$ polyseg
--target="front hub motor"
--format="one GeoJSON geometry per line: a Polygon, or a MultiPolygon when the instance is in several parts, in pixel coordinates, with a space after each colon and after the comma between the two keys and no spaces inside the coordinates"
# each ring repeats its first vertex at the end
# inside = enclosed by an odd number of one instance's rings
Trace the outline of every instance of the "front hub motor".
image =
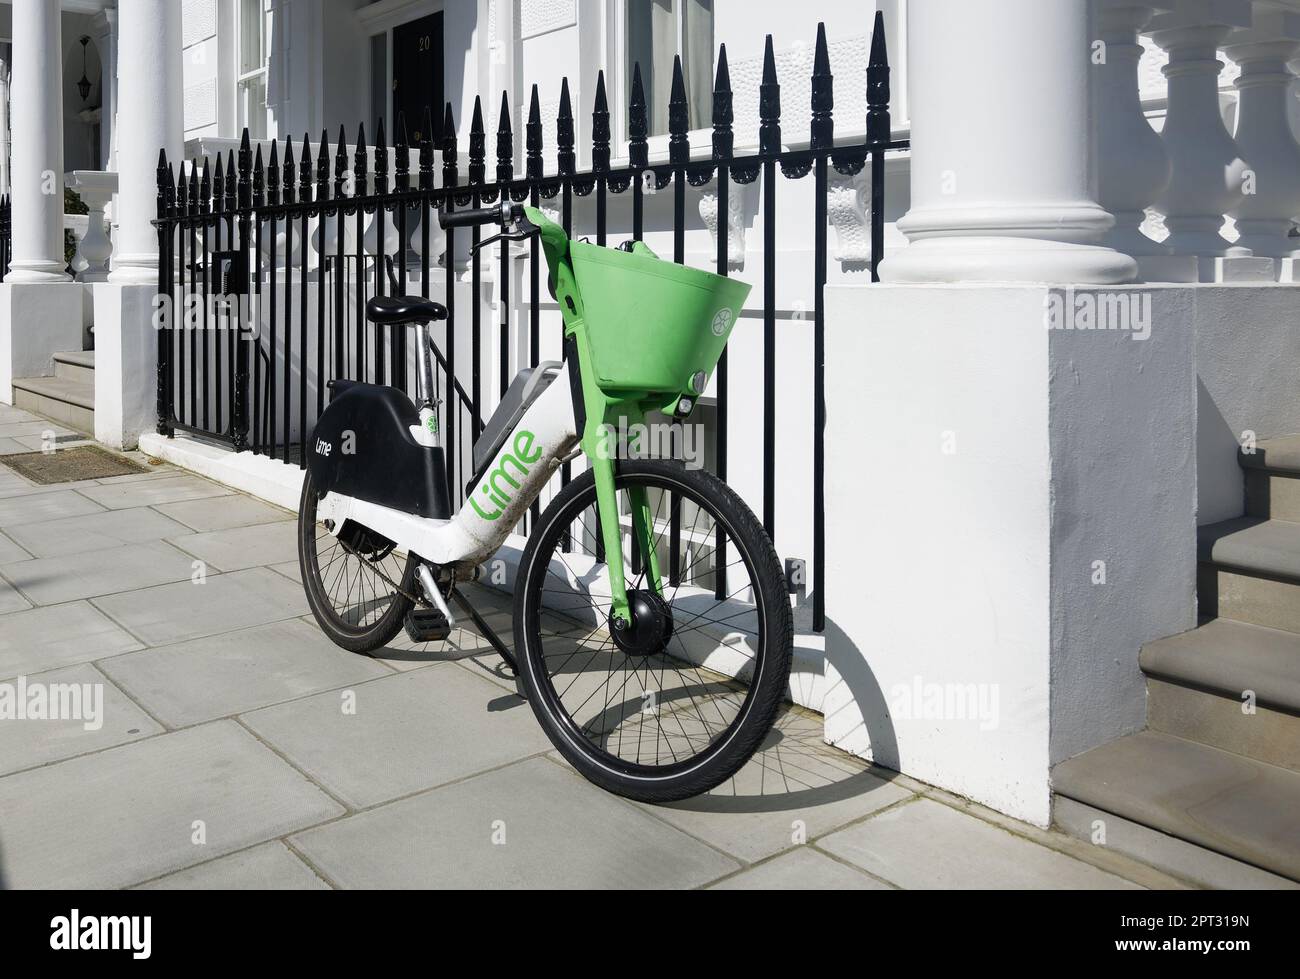
{"type": "Polygon", "coordinates": [[[663,652],[673,632],[673,619],[671,607],[656,592],[645,590],[630,590],[627,594],[631,623],[622,628],[611,612],[609,623],[609,629],[617,648],[630,655],[646,656],[663,652]]]}

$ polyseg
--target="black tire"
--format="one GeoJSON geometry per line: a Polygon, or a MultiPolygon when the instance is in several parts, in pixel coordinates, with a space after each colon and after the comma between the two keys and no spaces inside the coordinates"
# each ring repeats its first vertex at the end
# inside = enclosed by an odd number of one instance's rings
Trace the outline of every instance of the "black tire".
{"type": "MultiPolygon", "coordinates": [[[[522,685],[537,718],[555,747],[587,779],[611,792],[640,801],[663,803],[699,795],[731,777],[748,761],[772,727],[787,692],[793,642],[793,624],[784,575],[774,548],[754,514],[732,490],[711,474],[662,460],[620,462],[615,480],[623,513],[629,487],[639,485],[660,495],[653,526],[663,529],[673,506],[696,515],[688,535],[701,556],[687,562],[675,587],[661,558],[662,596],[648,586],[640,592],[656,603],[647,621],[665,623],[649,644],[630,652],[607,628],[603,641],[591,627],[609,608],[586,592],[574,593],[568,584],[546,589],[558,559],[570,575],[582,576],[570,561],[594,562],[595,484],[590,470],[573,480],[551,502],[530,537],[515,586],[514,631],[522,685]],[[754,655],[748,664],[738,661],[735,644],[722,644],[716,631],[743,625],[754,655]],[[603,707],[583,724],[599,688],[577,703],[587,688],[600,680],[600,664],[590,677],[587,669],[609,652],[603,707]],[[726,600],[744,591],[750,603],[700,608],[740,581],[742,586],[726,600]],[[702,669],[700,648],[709,656],[719,654],[740,671],[702,669]],[[565,553],[559,545],[574,538],[576,521],[580,552],[565,553]],[[702,513],[709,513],[715,527],[697,532],[702,513]],[[653,727],[654,764],[647,764],[649,727],[653,727]],[[711,545],[719,529],[726,536],[725,552],[711,545]],[[577,623],[570,628],[543,631],[543,620],[562,626],[577,623]],[[611,694],[616,664],[624,681],[611,694]],[[635,727],[635,757],[631,757],[632,723],[635,727]],[[717,568],[719,552],[724,555],[721,579],[717,568]],[[682,687],[668,689],[674,673],[682,687]],[[729,721],[723,706],[736,709],[729,721]],[[627,709],[640,696],[640,709],[627,709]],[[747,686],[732,677],[747,676],[747,686]]],[[[628,589],[640,589],[646,578],[624,562],[628,589]]],[[[623,523],[624,553],[628,554],[631,532],[623,523]]],[[[655,534],[655,551],[660,552],[666,529],[655,534]]]]}
{"type": "Polygon", "coordinates": [[[337,538],[316,519],[318,494],[309,472],[305,475],[298,520],[298,546],[300,570],[309,607],[320,628],[335,644],[351,652],[367,654],[388,644],[402,630],[405,617],[415,604],[406,596],[414,593],[418,561],[412,557],[401,557],[393,553],[391,542],[358,528],[337,538]],[[401,590],[394,589],[385,578],[400,583],[401,590]]]}

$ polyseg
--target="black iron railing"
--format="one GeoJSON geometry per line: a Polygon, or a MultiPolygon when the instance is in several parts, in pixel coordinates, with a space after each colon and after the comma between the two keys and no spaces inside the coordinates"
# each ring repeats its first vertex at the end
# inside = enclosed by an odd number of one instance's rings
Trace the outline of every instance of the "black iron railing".
{"type": "Polygon", "coordinates": [[[12,253],[12,207],[9,195],[2,195],[0,199],[0,283],[4,282],[9,272],[12,253]]]}
{"type": "MultiPolygon", "coordinates": [[[[828,172],[851,176],[870,166],[871,279],[884,252],[884,156],[909,144],[891,139],[889,76],[883,18],[876,14],[866,77],[866,139],[835,141],[832,78],[825,32],[818,29],[811,83],[810,129],[806,148],[782,149],[780,86],[770,35],[767,39],[759,94],[758,152],[735,155],[732,93],[724,46],[719,52],[713,96],[711,155],[693,158],[685,87],[679,60],[675,65],[669,108],[668,160],[650,162],[646,103],[638,68],[634,72],[628,106],[628,164],[612,167],[610,115],[602,72],[598,79],[592,115],[591,169],[577,171],[574,121],[567,79],[562,84],[556,122],[555,171],[546,172],[538,91],[533,85],[524,136],[524,174],[517,176],[509,103],[503,93],[497,134],[494,180],[487,180],[486,136],[480,100],[476,98],[463,183],[452,107],[446,107],[441,139],[441,181],[436,180],[432,118],[425,118],[417,147],[407,146],[403,120],[390,158],[382,119],[376,130],[373,161],[362,128],[350,155],[341,129],[333,153],[324,135],[315,152],[305,139],[296,163],[291,141],[272,144],[267,161],[245,134],[238,156],[182,163],[178,176],[163,155],[158,170],[159,286],[175,315],[158,339],[158,431],[196,433],[302,466],[304,444],[327,399],[329,379],[348,377],[410,389],[415,362],[408,358],[406,332],[365,324],[367,295],[408,291],[410,273],[418,267],[418,291],[428,298],[433,274],[445,275],[445,358],[457,371],[438,370],[452,498],[468,475],[466,449],[484,422],[485,390],[492,382],[483,370],[483,253],[475,250],[468,264],[468,331],[456,299],[457,232],[446,231],[445,274],[430,251],[437,209],[487,205],[500,198],[556,207],[565,230],[574,235],[574,198],[594,197],[594,239],[606,245],[611,198],[630,198],[631,236],[640,240],[645,230],[645,195],[672,188],[673,261],[685,262],[686,187],[715,186],[717,197],[716,272],[729,275],[729,196],[761,178],[762,246],[762,376],[741,378],[744,385],[762,384],[762,499],[749,501],[779,546],[776,523],[777,417],[777,177],[814,180],[812,489],[814,629],[823,629],[825,408],[823,289],[827,281],[828,172]],[[241,318],[230,315],[232,303],[248,299],[257,313],[241,318]],[[408,253],[408,241],[419,231],[418,257],[408,253]],[[398,234],[397,248],[384,245],[390,226],[398,234]],[[469,368],[456,347],[469,340],[469,368]]],[[[501,244],[497,274],[500,341],[498,398],[510,381],[512,348],[520,365],[538,362],[541,343],[542,262],[537,244],[529,252],[518,339],[512,340],[509,246],[501,244]]],[[[729,388],[735,381],[725,354],[716,374],[716,472],[727,480],[729,388]]]]}

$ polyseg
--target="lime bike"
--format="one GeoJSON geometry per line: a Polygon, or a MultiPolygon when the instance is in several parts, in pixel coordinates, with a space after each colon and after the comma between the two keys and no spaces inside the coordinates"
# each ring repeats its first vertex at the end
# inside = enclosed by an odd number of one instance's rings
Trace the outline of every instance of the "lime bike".
{"type": "Polygon", "coordinates": [[[768,734],[787,689],[794,633],[785,577],[771,541],[745,502],[715,476],[668,459],[632,459],[610,434],[660,415],[682,421],[692,413],[722,353],[750,287],[741,282],[660,260],[640,241],[612,250],[573,240],[536,208],[507,204],[439,214],[443,228],[498,225],[499,232],[481,243],[539,237],[564,325],[563,360],[520,371],[475,442],[465,504],[454,514],[439,437],[432,357],[451,372],[427,325],[447,317],[445,306],[419,297],[375,297],[366,306],[371,323],[419,329],[416,401],[394,388],[339,380],[311,438],[299,517],[299,554],[304,588],[315,619],[333,642],[356,653],[370,653],[390,643],[403,628],[417,643],[445,639],[456,622],[453,605],[469,617],[503,657],[552,743],[580,773],[610,791],[643,801],[666,802],[705,792],[735,774],[768,734]],[[506,584],[513,590],[513,649],[507,647],[458,588],[499,552],[560,467],[585,453],[588,468],[556,493],[534,525],[506,584]]]}

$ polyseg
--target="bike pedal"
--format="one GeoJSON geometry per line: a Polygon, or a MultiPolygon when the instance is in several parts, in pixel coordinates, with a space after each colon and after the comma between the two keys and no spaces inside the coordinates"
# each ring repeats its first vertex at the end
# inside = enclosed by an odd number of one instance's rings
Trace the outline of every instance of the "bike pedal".
{"type": "Polygon", "coordinates": [[[421,608],[408,611],[404,621],[404,628],[411,641],[418,643],[432,642],[445,640],[450,635],[451,627],[446,617],[439,609],[429,608],[421,608]]]}

